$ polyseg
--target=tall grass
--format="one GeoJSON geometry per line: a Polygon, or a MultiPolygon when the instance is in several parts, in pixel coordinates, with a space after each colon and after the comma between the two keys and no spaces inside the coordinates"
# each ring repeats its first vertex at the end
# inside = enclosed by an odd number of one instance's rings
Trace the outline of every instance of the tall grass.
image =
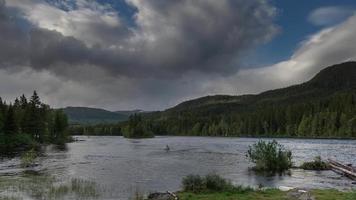
{"type": "Polygon", "coordinates": [[[209,174],[205,176],[193,175],[189,175],[183,178],[182,183],[184,192],[189,192],[198,193],[205,192],[236,192],[241,193],[252,190],[251,188],[247,187],[239,186],[235,186],[229,181],[216,174],[209,174]]]}
{"type": "Polygon", "coordinates": [[[28,199],[61,200],[74,199],[79,200],[83,200],[98,199],[100,194],[99,189],[95,182],[74,178],[66,182],[58,182],[55,178],[51,176],[39,175],[34,176],[32,175],[26,175],[22,177],[0,177],[0,200],[5,199],[28,199]]]}

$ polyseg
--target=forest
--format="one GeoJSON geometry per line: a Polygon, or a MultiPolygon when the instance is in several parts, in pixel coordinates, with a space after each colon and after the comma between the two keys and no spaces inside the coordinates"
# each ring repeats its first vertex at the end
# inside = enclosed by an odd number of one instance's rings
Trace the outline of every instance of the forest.
{"type": "Polygon", "coordinates": [[[201,136],[233,136],[256,137],[290,137],[313,138],[356,138],[356,92],[341,92],[327,98],[304,101],[288,104],[262,103],[250,108],[245,107],[239,112],[232,111],[229,107],[225,108],[220,105],[219,109],[189,109],[172,113],[150,113],[142,115],[136,114],[130,117],[129,121],[112,124],[82,125],[71,125],[70,130],[71,134],[84,135],[137,135],[151,134],[160,135],[201,136]]]}
{"type": "Polygon", "coordinates": [[[206,136],[232,136],[255,137],[290,137],[313,138],[356,138],[356,62],[347,62],[326,68],[320,72],[310,80],[304,83],[280,89],[272,90],[254,95],[231,96],[225,95],[208,96],[184,102],[164,111],[139,114],[131,116],[128,121],[108,125],[104,124],[89,126],[72,126],[71,134],[116,135],[132,135],[136,136],[148,134],[163,135],[206,136]]]}
{"type": "Polygon", "coordinates": [[[67,116],[59,109],[51,109],[49,105],[43,104],[35,90],[32,96],[28,99],[23,95],[10,103],[6,103],[0,97],[0,154],[12,154],[31,149],[38,149],[41,144],[52,144],[63,145],[69,138],[67,130],[68,124],[67,116]]]}
{"type": "Polygon", "coordinates": [[[91,124],[73,124],[69,126],[69,132],[74,135],[89,135],[112,136],[123,136],[127,138],[150,138],[154,136],[154,130],[153,126],[149,121],[144,119],[141,114],[135,114],[130,115],[128,120],[124,122],[114,123],[104,124],[106,123],[99,124],[95,124],[89,125],[91,124]]]}
{"type": "Polygon", "coordinates": [[[280,137],[331,138],[356,138],[356,62],[347,62],[325,68],[317,74],[310,80],[304,83],[280,89],[272,90],[254,95],[231,96],[225,95],[208,96],[184,102],[174,107],[162,112],[150,113],[144,117],[153,126],[155,134],[212,136],[280,137]]]}
{"type": "Polygon", "coordinates": [[[207,112],[203,115],[197,112],[184,111],[163,120],[157,119],[151,121],[156,133],[160,134],[179,135],[212,136],[236,136],[281,137],[296,137],[319,138],[356,138],[356,93],[341,93],[326,99],[297,103],[288,105],[263,103],[259,105],[253,110],[237,112],[223,112],[219,114],[212,112],[207,112]]]}

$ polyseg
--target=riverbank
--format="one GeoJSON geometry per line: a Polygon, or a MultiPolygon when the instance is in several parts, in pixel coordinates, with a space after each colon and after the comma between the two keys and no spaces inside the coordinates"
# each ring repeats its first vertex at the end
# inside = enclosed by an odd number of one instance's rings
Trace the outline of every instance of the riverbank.
{"type": "MultiPolygon", "coordinates": [[[[205,175],[207,176],[191,175],[187,176],[182,179],[182,192],[177,192],[178,198],[184,200],[224,200],[222,199],[237,200],[251,199],[258,200],[339,200],[356,199],[356,190],[351,189],[347,190],[325,189],[307,189],[295,187],[286,187],[272,188],[266,187],[254,188],[234,185],[228,180],[216,174],[205,175]]],[[[150,198],[151,194],[148,199],[151,200],[165,200],[178,199],[174,194],[168,192],[167,194],[173,194],[167,198],[150,198]]]]}
{"type": "Polygon", "coordinates": [[[304,193],[304,191],[301,191],[300,194],[297,194],[292,191],[286,192],[276,189],[268,189],[266,190],[249,191],[241,193],[222,192],[212,193],[200,193],[198,194],[186,192],[182,192],[178,193],[179,199],[184,200],[227,200],[225,199],[234,200],[252,200],[250,199],[259,200],[306,200],[310,199],[321,200],[351,200],[356,199],[356,192],[351,191],[347,192],[343,192],[336,190],[327,189],[323,190],[311,190],[304,193]]]}

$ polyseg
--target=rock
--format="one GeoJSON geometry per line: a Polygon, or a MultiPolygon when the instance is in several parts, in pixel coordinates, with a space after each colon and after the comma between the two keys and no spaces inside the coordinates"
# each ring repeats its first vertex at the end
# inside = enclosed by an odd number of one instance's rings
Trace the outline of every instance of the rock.
{"type": "Polygon", "coordinates": [[[288,195],[289,199],[298,200],[315,200],[315,198],[311,195],[309,191],[305,190],[297,189],[292,189],[294,190],[290,190],[287,195],[288,195]]]}
{"type": "Polygon", "coordinates": [[[152,193],[149,195],[148,196],[148,200],[178,200],[178,198],[175,194],[170,192],[165,192],[167,193],[152,193]]]}
{"type": "Polygon", "coordinates": [[[278,189],[285,192],[287,191],[291,191],[289,190],[295,189],[293,187],[281,186],[279,186],[278,189]]]}

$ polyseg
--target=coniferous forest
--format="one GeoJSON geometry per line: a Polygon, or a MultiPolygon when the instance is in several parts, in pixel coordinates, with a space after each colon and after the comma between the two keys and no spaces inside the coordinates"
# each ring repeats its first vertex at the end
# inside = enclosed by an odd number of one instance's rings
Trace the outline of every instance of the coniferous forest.
{"type": "Polygon", "coordinates": [[[257,95],[229,96],[225,95],[209,96],[184,102],[166,111],[147,114],[144,118],[153,132],[157,134],[166,135],[222,136],[275,137],[296,137],[319,138],[356,138],[356,62],[347,62],[324,69],[309,81],[302,84],[280,89],[268,91],[257,95]]]}
{"type": "Polygon", "coordinates": [[[263,137],[296,137],[319,138],[356,138],[356,93],[346,93],[336,95],[327,99],[298,103],[290,105],[267,104],[261,104],[252,111],[244,111],[237,113],[226,111],[216,111],[217,113],[208,111],[204,114],[194,111],[190,111],[179,112],[174,115],[170,114],[170,116],[163,120],[161,115],[154,117],[148,117],[152,124],[156,133],[174,135],[214,136],[240,136],[263,137]]]}
{"type": "Polygon", "coordinates": [[[123,135],[127,137],[137,137],[154,134],[159,135],[211,136],[233,136],[256,137],[292,137],[315,138],[356,138],[356,62],[347,62],[324,69],[309,81],[302,84],[280,89],[268,91],[255,95],[230,96],[224,95],[208,96],[184,102],[174,107],[161,112],[154,112],[131,116],[128,121],[115,124],[77,125],[70,127],[71,134],[98,135],[123,135]]]}
{"type": "Polygon", "coordinates": [[[21,151],[38,148],[42,144],[56,144],[61,145],[65,143],[68,139],[67,129],[68,125],[67,116],[60,110],[52,109],[46,104],[42,103],[35,90],[33,94],[28,100],[23,94],[21,97],[15,99],[14,102],[7,103],[0,99],[0,150],[1,154],[10,154],[21,151]]]}

